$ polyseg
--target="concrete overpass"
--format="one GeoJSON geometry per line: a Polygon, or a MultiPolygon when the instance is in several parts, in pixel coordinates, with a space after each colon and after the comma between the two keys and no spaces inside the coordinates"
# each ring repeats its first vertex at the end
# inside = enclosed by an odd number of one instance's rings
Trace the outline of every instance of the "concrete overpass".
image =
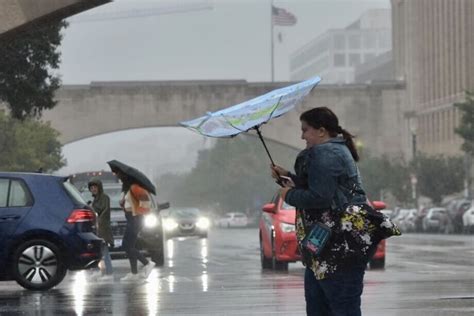
{"type": "MultiPolygon", "coordinates": [[[[50,121],[52,126],[61,133],[60,141],[65,144],[96,135],[121,130],[146,127],[177,126],[179,121],[186,120],[203,115],[207,111],[214,111],[249,99],[290,83],[248,83],[244,81],[173,81],[168,82],[154,81],[150,82],[94,82],[89,85],[66,85],[56,92],[58,103],[54,109],[44,112],[43,120],[50,121]]],[[[407,154],[409,147],[406,121],[403,116],[405,103],[405,94],[403,85],[396,83],[383,83],[368,85],[320,85],[305,99],[304,103],[295,110],[277,119],[273,120],[262,129],[264,137],[299,149],[303,144],[300,138],[299,114],[306,109],[317,106],[329,106],[339,115],[342,126],[358,136],[363,145],[371,147],[371,151],[378,154],[387,153],[393,155],[407,154]]]]}
{"type": "Polygon", "coordinates": [[[13,36],[17,33],[50,21],[57,21],[111,1],[112,0],[2,0],[0,8],[0,39],[4,39],[13,36]]]}

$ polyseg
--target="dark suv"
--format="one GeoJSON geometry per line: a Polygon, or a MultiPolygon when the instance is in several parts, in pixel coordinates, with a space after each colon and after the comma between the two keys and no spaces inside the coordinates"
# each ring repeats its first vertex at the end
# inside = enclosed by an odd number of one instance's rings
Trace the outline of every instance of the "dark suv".
{"type": "Polygon", "coordinates": [[[0,172],[0,280],[15,280],[23,287],[33,290],[45,290],[53,287],[62,281],[66,274],[67,270],[77,270],[87,268],[95,264],[100,260],[102,239],[98,238],[96,234],[96,215],[86,204],[75,187],[63,177],[41,174],[0,172]]]}
{"type": "MultiPolygon", "coordinates": [[[[137,243],[137,248],[144,252],[145,254],[150,256],[157,266],[162,266],[164,263],[164,243],[162,221],[159,211],[170,206],[168,203],[158,205],[152,195],[150,196],[152,207],[152,211],[148,214],[144,216],[144,224],[139,236],[137,243]]],[[[111,226],[114,239],[114,247],[110,250],[112,258],[123,258],[127,256],[122,248],[122,241],[126,227],[126,220],[124,212],[119,203],[121,196],[122,187],[120,183],[103,182],[103,187],[104,193],[110,197],[111,209],[111,226]]],[[[93,198],[87,188],[83,188],[82,195],[86,201],[92,201],[93,198]]]]}

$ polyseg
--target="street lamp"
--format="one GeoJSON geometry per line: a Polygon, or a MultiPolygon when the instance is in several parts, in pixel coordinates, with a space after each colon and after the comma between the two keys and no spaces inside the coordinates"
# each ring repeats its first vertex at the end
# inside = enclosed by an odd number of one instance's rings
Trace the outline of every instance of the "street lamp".
{"type": "MultiPolygon", "coordinates": [[[[412,156],[412,160],[414,164],[416,164],[417,148],[417,118],[415,113],[413,113],[409,118],[409,126],[411,134],[412,156]]],[[[416,165],[414,165],[415,169],[415,173],[411,174],[411,179],[412,197],[414,202],[415,208],[419,209],[418,208],[418,199],[417,184],[416,165]]]]}
{"type": "Polygon", "coordinates": [[[409,126],[411,134],[412,155],[412,159],[414,159],[416,158],[417,148],[417,126],[418,124],[416,114],[415,114],[409,118],[409,126]]]}

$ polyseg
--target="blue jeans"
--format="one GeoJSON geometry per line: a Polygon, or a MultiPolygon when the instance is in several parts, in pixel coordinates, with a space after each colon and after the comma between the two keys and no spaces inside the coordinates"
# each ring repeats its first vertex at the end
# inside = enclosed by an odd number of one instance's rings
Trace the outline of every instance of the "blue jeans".
{"type": "Polygon", "coordinates": [[[111,257],[109,251],[108,247],[106,243],[103,243],[102,250],[102,260],[104,261],[105,267],[105,274],[107,275],[111,275],[113,272],[111,257]]]}
{"type": "Polygon", "coordinates": [[[312,270],[306,267],[304,282],[307,316],[361,316],[361,297],[363,289],[363,280],[365,272],[365,267],[358,266],[348,271],[338,273],[326,279],[320,280],[316,279],[312,270]]]}

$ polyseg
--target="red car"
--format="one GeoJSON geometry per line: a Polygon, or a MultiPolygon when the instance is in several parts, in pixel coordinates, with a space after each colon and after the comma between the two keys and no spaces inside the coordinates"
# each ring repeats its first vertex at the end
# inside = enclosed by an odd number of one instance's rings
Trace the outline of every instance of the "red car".
{"type": "MultiPolygon", "coordinates": [[[[295,219],[296,213],[295,208],[285,203],[277,193],[273,198],[270,203],[265,204],[262,209],[263,210],[259,225],[260,254],[262,269],[288,270],[288,263],[301,260],[296,237],[295,224],[295,219]]],[[[378,246],[376,252],[370,262],[370,268],[384,268],[385,264],[385,239],[378,246]]],[[[380,201],[373,201],[372,205],[376,210],[380,210],[386,207],[385,203],[380,201]]]]}

